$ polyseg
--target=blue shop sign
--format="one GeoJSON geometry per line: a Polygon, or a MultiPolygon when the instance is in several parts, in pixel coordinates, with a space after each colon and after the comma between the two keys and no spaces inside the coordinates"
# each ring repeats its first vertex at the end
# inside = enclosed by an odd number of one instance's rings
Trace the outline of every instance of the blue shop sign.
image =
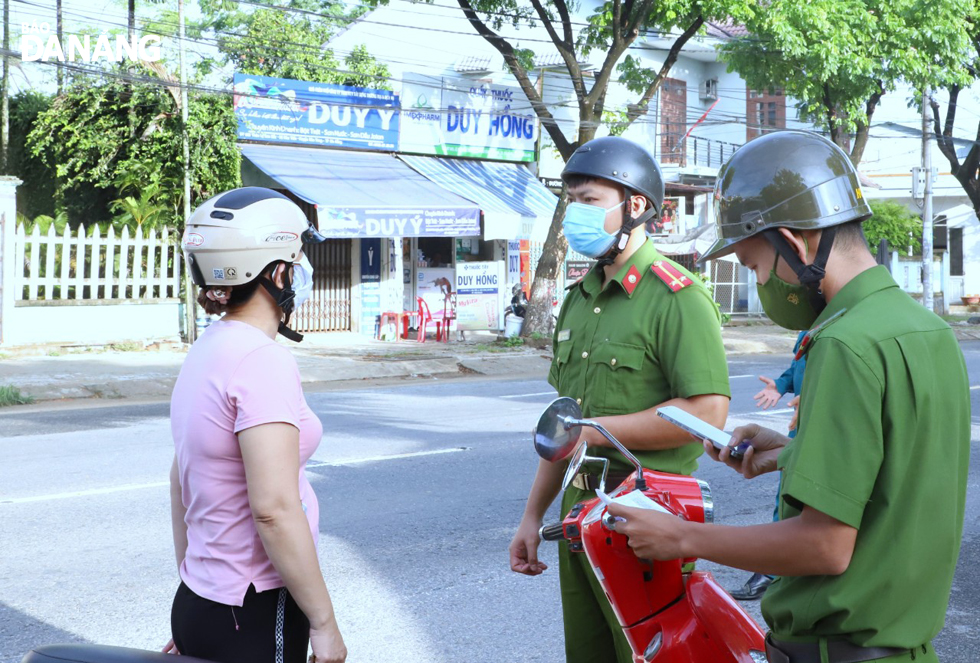
{"type": "Polygon", "coordinates": [[[319,231],[330,237],[439,237],[478,236],[480,232],[479,208],[437,208],[429,209],[409,208],[405,209],[387,208],[380,209],[327,207],[319,206],[319,231]]]}
{"type": "Polygon", "coordinates": [[[233,102],[238,125],[238,138],[245,140],[281,142],[372,150],[393,151],[397,149],[399,134],[399,96],[391,91],[310,82],[235,73],[233,102]]]}

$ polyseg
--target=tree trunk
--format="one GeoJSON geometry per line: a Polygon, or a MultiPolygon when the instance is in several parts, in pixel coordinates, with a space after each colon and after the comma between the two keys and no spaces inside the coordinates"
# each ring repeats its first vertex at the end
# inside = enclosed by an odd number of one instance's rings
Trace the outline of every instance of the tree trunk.
{"type": "Polygon", "coordinates": [[[559,271],[566,255],[568,246],[561,229],[561,225],[568,197],[563,192],[555,211],[548,234],[535,270],[531,291],[521,335],[527,338],[536,333],[549,338],[554,334],[555,322],[553,308],[557,293],[559,271]]]}
{"type": "MultiPolygon", "coordinates": [[[[536,269],[521,335],[527,337],[535,333],[550,337],[554,332],[553,302],[556,297],[559,271],[564,261],[569,246],[562,232],[562,222],[568,201],[564,189],[557,205],[536,269]]],[[[562,153],[563,159],[566,163],[576,148],[594,138],[601,115],[589,112],[588,116],[580,115],[579,140],[571,146],[568,154],[562,153]]]]}

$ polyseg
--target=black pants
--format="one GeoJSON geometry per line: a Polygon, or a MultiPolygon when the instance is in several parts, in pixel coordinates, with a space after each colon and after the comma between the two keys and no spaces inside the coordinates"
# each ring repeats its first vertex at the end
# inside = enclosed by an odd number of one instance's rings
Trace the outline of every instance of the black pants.
{"type": "Polygon", "coordinates": [[[197,595],[182,582],[177,590],[172,607],[171,624],[174,643],[181,654],[202,658],[222,663],[306,663],[309,640],[309,621],[285,588],[274,589],[259,593],[250,585],[241,607],[231,606],[209,600],[197,595]]]}

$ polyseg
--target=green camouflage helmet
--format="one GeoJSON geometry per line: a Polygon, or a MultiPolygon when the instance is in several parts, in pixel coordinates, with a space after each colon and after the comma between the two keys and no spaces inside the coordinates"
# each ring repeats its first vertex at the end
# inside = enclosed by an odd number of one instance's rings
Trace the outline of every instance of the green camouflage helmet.
{"type": "Polygon", "coordinates": [[[837,145],[817,134],[795,130],[769,133],[749,142],[738,150],[720,170],[714,190],[716,241],[699,259],[699,263],[732,253],[735,243],[771,228],[782,227],[798,230],[810,230],[830,227],[856,220],[862,221],[872,216],[872,211],[864,199],[856,170],[847,156],[837,145]]]}

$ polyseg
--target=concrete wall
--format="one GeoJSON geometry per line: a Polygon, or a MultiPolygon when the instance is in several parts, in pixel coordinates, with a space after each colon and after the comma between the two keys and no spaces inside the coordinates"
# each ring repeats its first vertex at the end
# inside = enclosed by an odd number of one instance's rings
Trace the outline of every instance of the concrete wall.
{"type": "Polygon", "coordinates": [[[111,303],[100,300],[90,300],[83,303],[65,303],[18,302],[8,314],[11,319],[4,321],[7,332],[4,339],[5,346],[57,343],[99,344],[123,341],[158,339],[179,340],[179,300],[168,300],[143,303],[136,301],[111,303]]]}

